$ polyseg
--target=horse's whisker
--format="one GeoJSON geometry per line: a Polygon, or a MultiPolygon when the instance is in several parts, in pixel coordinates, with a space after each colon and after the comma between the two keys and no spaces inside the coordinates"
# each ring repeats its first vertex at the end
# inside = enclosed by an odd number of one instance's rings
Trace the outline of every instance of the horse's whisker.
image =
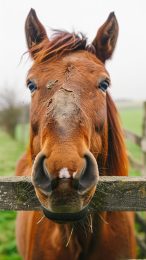
{"type": "Polygon", "coordinates": [[[41,223],[45,217],[45,215],[43,215],[36,224],[37,224],[37,225],[41,223]]]}
{"type": "Polygon", "coordinates": [[[89,215],[90,223],[90,230],[92,234],[93,232],[93,223],[91,214],[89,215]]]}
{"type": "Polygon", "coordinates": [[[108,225],[109,223],[105,220],[101,214],[97,213],[101,220],[102,220],[104,224],[108,225]]]}
{"type": "Polygon", "coordinates": [[[74,228],[72,227],[68,240],[66,244],[66,246],[67,248],[69,244],[73,233],[74,228]]]}

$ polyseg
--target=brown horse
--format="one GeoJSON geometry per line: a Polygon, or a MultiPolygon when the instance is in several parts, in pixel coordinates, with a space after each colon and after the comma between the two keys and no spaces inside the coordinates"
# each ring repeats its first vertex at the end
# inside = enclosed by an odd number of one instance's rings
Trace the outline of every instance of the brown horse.
{"type": "Polygon", "coordinates": [[[36,194],[42,206],[42,211],[22,212],[18,214],[17,223],[17,240],[20,253],[24,259],[32,260],[68,260],[83,259],[92,260],[96,259],[113,260],[135,258],[135,245],[133,220],[133,214],[129,212],[97,212],[91,200],[96,194],[95,190],[100,175],[109,175],[126,176],[128,170],[125,146],[116,108],[108,92],[108,88],[110,84],[110,77],[105,67],[105,61],[111,57],[116,44],[118,33],[118,24],[115,16],[112,12],[106,21],[98,31],[96,37],[90,45],[87,44],[87,39],[81,34],[70,33],[62,31],[55,31],[53,37],[49,39],[43,26],[38,19],[34,10],[31,10],[27,18],[25,27],[28,49],[34,63],[28,73],[27,84],[32,96],[30,119],[30,144],[29,149],[19,162],[17,169],[17,175],[31,175],[36,194]]]}

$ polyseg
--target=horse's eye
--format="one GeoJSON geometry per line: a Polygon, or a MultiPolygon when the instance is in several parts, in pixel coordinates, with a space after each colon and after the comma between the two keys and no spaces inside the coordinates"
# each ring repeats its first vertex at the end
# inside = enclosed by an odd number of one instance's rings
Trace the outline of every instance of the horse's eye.
{"type": "Polygon", "coordinates": [[[104,80],[100,82],[99,87],[102,91],[106,92],[106,91],[109,86],[109,81],[108,80],[104,80]]]}
{"type": "Polygon", "coordinates": [[[32,94],[37,88],[37,86],[35,82],[31,80],[29,82],[28,80],[27,86],[29,89],[32,94]]]}

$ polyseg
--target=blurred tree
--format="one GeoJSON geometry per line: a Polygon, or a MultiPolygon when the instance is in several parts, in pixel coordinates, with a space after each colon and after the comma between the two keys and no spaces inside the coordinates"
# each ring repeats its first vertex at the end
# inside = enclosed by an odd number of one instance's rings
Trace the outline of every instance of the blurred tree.
{"type": "Polygon", "coordinates": [[[18,122],[21,115],[22,111],[21,107],[19,107],[16,99],[16,95],[14,90],[6,88],[0,95],[0,126],[13,138],[15,138],[15,130],[18,122]]]}

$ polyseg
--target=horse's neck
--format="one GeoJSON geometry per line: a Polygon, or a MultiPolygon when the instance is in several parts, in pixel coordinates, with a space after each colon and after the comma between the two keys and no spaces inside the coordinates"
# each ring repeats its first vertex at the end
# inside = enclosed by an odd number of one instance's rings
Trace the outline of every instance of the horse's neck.
{"type": "Polygon", "coordinates": [[[92,214],[87,217],[85,221],[77,223],[77,224],[70,225],[66,225],[64,226],[64,230],[66,234],[66,246],[70,248],[73,252],[78,252],[78,254],[82,253],[86,254],[86,252],[93,251],[94,251],[94,247],[96,249],[101,238],[102,237],[101,234],[103,231],[103,227],[105,223],[106,225],[106,213],[99,213],[101,214],[95,213],[97,214],[92,214]]]}

